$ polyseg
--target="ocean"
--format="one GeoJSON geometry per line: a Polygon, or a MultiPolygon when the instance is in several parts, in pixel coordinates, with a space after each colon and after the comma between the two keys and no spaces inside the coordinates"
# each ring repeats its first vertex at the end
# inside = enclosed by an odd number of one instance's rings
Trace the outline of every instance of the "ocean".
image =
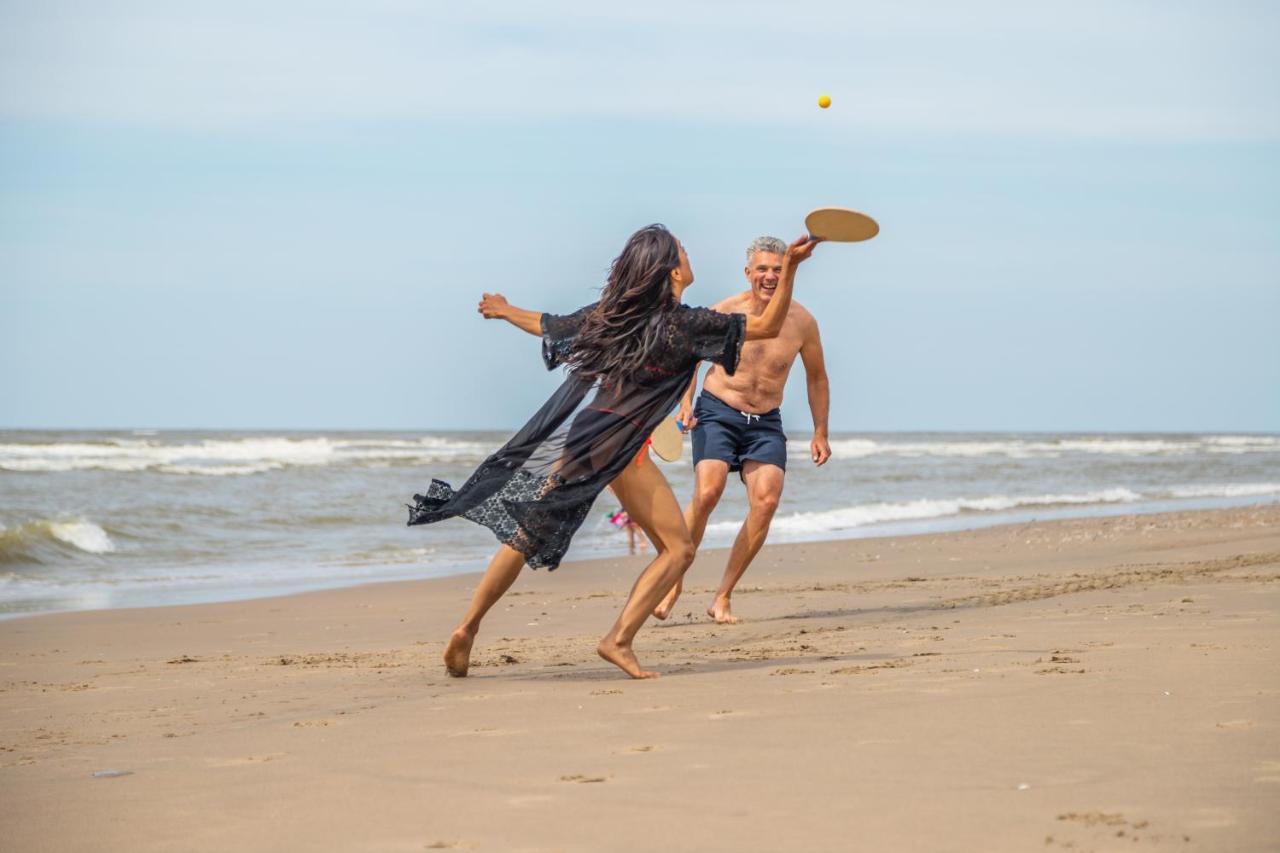
{"type": "MultiPolygon", "coordinates": [[[[476,465],[509,436],[498,432],[222,432],[135,431],[0,431],[0,615],[229,600],[387,580],[440,576],[482,569],[497,544],[488,530],[461,519],[409,529],[405,505],[435,477],[460,486],[476,465]]],[[[1234,506],[1280,500],[1280,435],[919,433],[833,435],[831,462],[819,469],[809,461],[808,436],[791,435],[786,489],[771,532],[771,543],[949,530],[1033,519],[1234,506]]],[[[625,554],[628,539],[606,521],[617,502],[605,491],[580,532],[567,559],[625,554]]],[[[746,512],[745,491],[733,476],[703,545],[728,546],[746,512]]],[[[684,461],[660,464],[682,503],[691,493],[693,480],[687,442],[684,461]]]]}

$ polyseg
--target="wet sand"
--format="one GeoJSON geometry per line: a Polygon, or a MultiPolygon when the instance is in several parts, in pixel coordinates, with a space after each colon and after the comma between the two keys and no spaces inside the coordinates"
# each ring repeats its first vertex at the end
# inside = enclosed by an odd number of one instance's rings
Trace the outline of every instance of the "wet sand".
{"type": "Polygon", "coordinates": [[[0,837],[10,850],[933,850],[1280,850],[1280,505],[1244,509],[1035,523],[949,534],[767,547],[733,602],[743,624],[719,627],[702,616],[723,565],[724,552],[702,552],[671,621],[649,623],[636,644],[641,662],[664,677],[635,683],[595,656],[594,644],[613,619],[643,561],[634,558],[567,564],[555,573],[527,572],[485,623],[468,679],[446,678],[440,659],[444,641],[469,597],[475,576],[378,585],[235,603],[47,615],[0,622],[0,837]]]}

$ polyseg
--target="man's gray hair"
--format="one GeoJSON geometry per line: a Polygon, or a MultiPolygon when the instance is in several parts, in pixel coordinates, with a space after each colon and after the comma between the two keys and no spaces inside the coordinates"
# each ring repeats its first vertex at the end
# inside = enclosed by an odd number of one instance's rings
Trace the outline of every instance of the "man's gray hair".
{"type": "Polygon", "coordinates": [[[777,254],[785,254],[787,247],[784,241],[775,237],[769,236],[760,236],[753,240],[746,250],[746,259],[749,265],[752,261],[756,252],[763,252],[777,254]]]}

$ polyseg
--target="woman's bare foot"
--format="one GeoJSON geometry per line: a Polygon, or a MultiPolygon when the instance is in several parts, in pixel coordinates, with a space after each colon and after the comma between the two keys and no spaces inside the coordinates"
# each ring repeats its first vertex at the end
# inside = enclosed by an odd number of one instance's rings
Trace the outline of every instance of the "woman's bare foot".
{"type": "Polygon", "coordinates": [[[740,618],[732,614],[730,602],[728,598],[717,598],[714,602],[712,606],[708,608],[706,612],[708,616],[712,617],[717,624],[736,624],[740,622],[740,618]]]}
{"type": "Polygon", "coordinates": [[[657,619],[664,620],[668,618],[682,592],[682,582],[678,580],[675,585],[658,606],[654,609],[653,614],[657,619]]]}
{"type": "Polygon", "coordinates": [[[643,670],[629,645],[624,646],[608,638],[600,640],[597,651],[602,658],[618,667],[631,677],[637,679],[659,678],[660,673],[643,670]]]}
{"type": "Polygon", "coordinates": [[[466,676],[469,668],[469,661],[471,649],[475,638],[475,634],[460,628],[453,632],[444,652],[444,661],[447,671],[450,676],[462,678],[466,676]]]}

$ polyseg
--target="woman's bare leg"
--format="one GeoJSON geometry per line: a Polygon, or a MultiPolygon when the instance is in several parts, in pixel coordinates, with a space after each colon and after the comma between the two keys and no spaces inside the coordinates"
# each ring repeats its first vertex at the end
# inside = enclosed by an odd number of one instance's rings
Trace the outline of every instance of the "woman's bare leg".
{"type": "Polygon", "coordinates": [[[642,464],[629,466],[612,484],[627,513],[647,534],[659,553],[638,578],[622,611],[614,625],[600,642],[598,649],[600,655],[634,678],[655,678],[659,673],[643,670],[631,649],[634,637],[647,618],[692,562],[694,547],[678,503],[661,471],[647,457],[642,464]]]}
{"type": "Polygon", "coordinates": [[[452,634],[444,652],[444,661],[448,674],[455,677],[465,677],[468,671],[471,648],[483,617],[513,584],[523,567],[525,559],[523,554],[503,544],[491,561],[475,591],[468,611],[452,634]]]}

